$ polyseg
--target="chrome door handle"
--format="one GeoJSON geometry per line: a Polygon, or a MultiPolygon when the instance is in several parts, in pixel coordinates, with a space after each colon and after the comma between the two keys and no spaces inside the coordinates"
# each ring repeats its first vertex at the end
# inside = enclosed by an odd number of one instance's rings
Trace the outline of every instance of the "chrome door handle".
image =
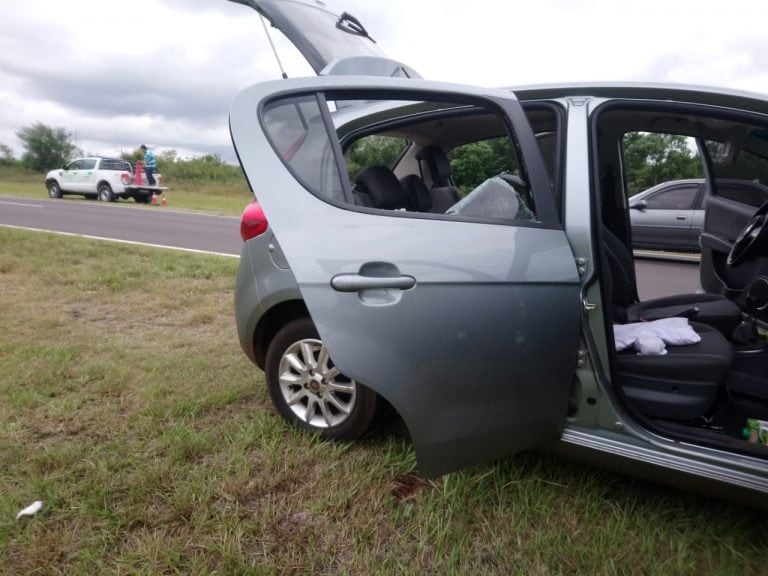
{"type": "Polygon", "coordinates": [[[406,290],[414,287],[416,283],[415,278],[405,275],[393,277],[385,277],[365,276],[358,274],[340,274],[335,276],[331,280],[331,284],[332,288],[340,292],[354,292],[373,289],[395,289],[406,290]]]}

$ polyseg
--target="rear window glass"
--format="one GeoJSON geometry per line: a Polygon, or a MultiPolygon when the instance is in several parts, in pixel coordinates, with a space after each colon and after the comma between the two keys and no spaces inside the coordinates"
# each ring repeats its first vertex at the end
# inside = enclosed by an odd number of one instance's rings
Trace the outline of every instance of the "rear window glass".
{"type": "Polygon", "coordinates": [[[102,170],[127,171],[131,172],[131,165],[127,161],[116,159],[102,159],[100,166],[101,171],[102,170]]]}

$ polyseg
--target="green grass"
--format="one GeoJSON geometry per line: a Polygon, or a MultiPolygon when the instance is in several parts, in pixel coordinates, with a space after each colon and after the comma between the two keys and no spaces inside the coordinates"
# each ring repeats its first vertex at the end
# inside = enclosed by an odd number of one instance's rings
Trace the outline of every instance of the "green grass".
{"type": "MultiPolygon", "coordinates": [[[[236,181],[229,184],[199,181],[168,182],[167,200],[169,209],[197,211],[239,216],[245,207],[254,198],[244,181],[236,181]]],[[[44,183],[44,176],[20,171],[11,171],[7,170],[0,170],[0,196],[12,196],[28,198],[48,198],[44,183]]],[[[72,202],[89,202],[84,197],[67,195],[61,201],[72,202]]],[[[128,207],[136,207],[141,206],[129,199],[118,201],[128,207]]]]}
{"type": "Polygon", "coordinates": [[[237,262],[231,260],[0,228],[0,574],[528,574],[765,575],[768,544],[766,515],[532,452],[429,482],[416,477],[413,447],[397,425],[353,445],[328,443],[286,427],[270,406],[261,372],[247,362],[237,343],[232,315],[232,290],[237,262]],[[16,512],[38,498],[46,505],[36,517],[14,522],[16,512]]]}

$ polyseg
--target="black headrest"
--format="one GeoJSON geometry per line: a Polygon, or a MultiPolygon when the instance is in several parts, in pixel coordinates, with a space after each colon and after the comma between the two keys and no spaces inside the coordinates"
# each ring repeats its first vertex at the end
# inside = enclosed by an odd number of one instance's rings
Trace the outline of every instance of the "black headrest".
{"type": "Polygon", "coordinates": [[[428,212],[432,208],[433,204],[429,191],[420,177],[414,174],[410,174],[401,179],[400,183],[407,198],[413,210],[420,212],[428,212]]]}
{"type": "Polygon", "coordinates": [[[362,170],[355,179],[355,184],[359,191],[368,194],[374,207],[385,209],[398,209],[407,207],[407,201],[404,193],[397,178],[391,170],[385,166],[375,165],[362,170]]]}
{"type": "Polygon", "coordinates": [[[441,148],[434,145],[430,145],[419,151],[416,156],[418,160],[425,162],[433,180],[433,185],[443,186],[448,184],[447,180],[451,177],[451,167],[445,151],[441,148]]]}

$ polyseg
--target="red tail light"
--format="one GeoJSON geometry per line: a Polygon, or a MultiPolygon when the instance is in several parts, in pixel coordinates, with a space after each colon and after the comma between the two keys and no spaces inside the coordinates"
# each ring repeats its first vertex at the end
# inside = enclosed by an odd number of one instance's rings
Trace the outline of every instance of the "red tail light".
{"type": "Polygon", "coordinates": [[[244,242],[250,239],[261,235],[267,230],[268,226],[267,220],[261,207],[255,200],[245,208],[241,218],[240,233],[241,237],[244,242]]]}
{"type": "Polygon", "coordinates": [[[123,185],[128,185],[132,183],[132,175],[128,173],[121,173],[121,181],[123,185]]]}

